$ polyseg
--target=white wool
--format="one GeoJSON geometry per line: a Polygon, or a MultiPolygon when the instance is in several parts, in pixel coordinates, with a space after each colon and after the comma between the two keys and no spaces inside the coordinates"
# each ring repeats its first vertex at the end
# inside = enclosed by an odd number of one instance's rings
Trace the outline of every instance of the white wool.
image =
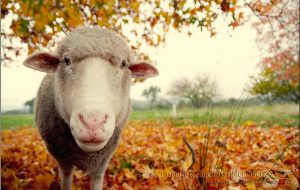
{"type": "Polygon", "coordinates": [[[105,29],[98,26],[92,27],[82,26],[77,28],[71,32],[58,44],[57,53],[60,57],[67,57],[73,61],[77,61],[87,57],[96,56],[100,56],[100,57],[109,61],[112,59],[117,60],[121,63],[122,60],[125,60],[129,62],[129,64],[134,64],[135,60],[132,52],[123,38],[115,32],[110,30],[105,29]]]}

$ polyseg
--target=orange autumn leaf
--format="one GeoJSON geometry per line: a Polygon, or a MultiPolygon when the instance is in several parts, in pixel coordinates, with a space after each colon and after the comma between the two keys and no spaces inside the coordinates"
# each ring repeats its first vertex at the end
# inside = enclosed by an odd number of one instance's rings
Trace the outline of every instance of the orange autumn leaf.
{"type": "MultiPolygon", "coordinates": [[[[221,128],[213,125],[210,129],[210,138],[207,143],[207,134],[209,127],[205,125],[195,125],[185,122],[182,127],[175,126],[172,122],[152,121],[130,121],[124,129],[120,143],[109,165],[105,175],[104,190],[122,189],[135,190],[144,189],[148,190],[155,189],[191,189],[202,186],[206,182],[206,189],[264,189],[268,187],[275,189],[299,189],[299,137],[299,129],[295,127],[287,127],[278,126],[263,128],[251,121],[246,122],[236,130],[233,126],[225,126],[221,128]],[[192,155],[181,137],[185,137],[195,152],[195,162],[191,169],[187,169],[191,166],[192,155]],[[262,175],[269,173],[262,180],[272,180],[271,175],[277,182],[272,184],[265,182],[259,183],[262,175]],[[226,184],[227,181],[240,181],[236,184],[226,184]]],[[[54,159],[48,154],[45,146],[38,133],[37,129],[32,127],[15,130],[5,130],[1,132],[2,140],[1,148],[2,152],[1,163],[1,189],[23,190],[30,189],[59,189],[58,167],[54,159]]],[[[88,175],[79,170],[75,169],[73,179],[73,190],[82,190],[90,188],[88,175]]]]}
{"type": "Polygon", "coordinates": [[[38,175],[34,178],[35,182],[35,184],[33,186],[34,188],[39,189],[47,189],[49,188],[51,184],[54,180],[55,177],[53,175],[49,174],[40,174],[38,175]]]}

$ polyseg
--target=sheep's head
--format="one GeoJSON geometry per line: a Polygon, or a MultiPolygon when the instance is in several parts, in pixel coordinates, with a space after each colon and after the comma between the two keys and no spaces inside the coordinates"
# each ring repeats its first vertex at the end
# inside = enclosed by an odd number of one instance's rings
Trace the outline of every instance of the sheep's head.
{"type": "Polygon", "coordinates": [[[145,62],[138,62],[134,60],[132,53],[124,40],[113,32],[99,27],[91,28],[81,27],[68,34],[64,40],[59,44],[56,54],[52,54],[44,52],[35,53],[28,57],[24,62],[25,66],[48,73],[55,72],[55,79],[54,83],[56,106],[61,116],[70,127],[73,137],[80,148],[88,152],[97,151],[103,148],[113,134],[115,127],[119,127],[126,121],[129,111],[129,90],[132,77],[136,78],[141,77],[145,78],[149,77],[156,76],[158,73],[155,67],[145,62]]]}

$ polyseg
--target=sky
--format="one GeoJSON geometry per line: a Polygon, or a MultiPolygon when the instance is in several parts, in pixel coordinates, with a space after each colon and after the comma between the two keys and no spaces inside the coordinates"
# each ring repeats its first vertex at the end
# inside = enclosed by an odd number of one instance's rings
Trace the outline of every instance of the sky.
{"type": "MultiPolygon", "coordinates": [[[[191,29],[194,35],[190,36],[170,30],[166,37],[166,44],[157,48],[149,47],[144,47],[143,51],[149,54],[151,59],[155,61],[160,74],[158,77],[148,79],[142,83],[133,84],[131,88],[131,99],[144,100],[146,99],[141,95],[144,89],[148,88],[152,85],[160,87],[161,89],[160,97],[167,98],[171,98],[167,94],[171,84],[177,79],[181,77],[186,77],[191,79],[199,74],[208,74],[217,84],[222,98],[240,98],[243,90],[250,85],[249,76],[258,74],[257,65],[259,61],[259,54],[257,45],[255,41],[256,31],[251,27],[250,23],[239,27],[232,31],[226,24],[221,21],[217,23],[217,37],[211,38],[209,33],[196,28],[191,29]]],[[[36,94],[42,79],[45,75],[44,73],[27,68],[21,64],[5,67],[1,66],[1,111],[23,108],[24,102],[33,98],[36,94]]],[[[23,55],[19,60],[24,60],[27,55],[23,55]]]]}

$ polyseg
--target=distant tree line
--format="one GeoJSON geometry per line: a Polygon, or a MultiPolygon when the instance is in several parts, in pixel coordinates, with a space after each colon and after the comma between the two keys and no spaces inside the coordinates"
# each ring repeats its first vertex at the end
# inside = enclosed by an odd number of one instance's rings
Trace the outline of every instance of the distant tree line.
{"type": "MultiPolygon", "coordinates": [[[[286,94],[282,96],[264,95],[259,95],[246,99],[248,100],[232,98],[228,99],[222,99],[219,91],[217,83],[211,79],[209,75],[202,74],[190,79],[185,77],[175,80],[171,85],[169,89],[168,94],[176,100],[176,105],[178,109],[187,108],[200,108],[210,106],[219,106],[242,105],[246,101],[247,106],[248,105],[275,104],[276,103],[293,103],[296,101],[292,98],[291,98],[286,94]]],[[[174,102],[169,99],[159,98],[160,88],[156,86],[151,86],[144,90],[142,94],[147,100],[147,104],[141,104],[141,102],[137,103],[133,103],[133,110],[154,109],[171,109],[172,105],[174,102]]]]}

